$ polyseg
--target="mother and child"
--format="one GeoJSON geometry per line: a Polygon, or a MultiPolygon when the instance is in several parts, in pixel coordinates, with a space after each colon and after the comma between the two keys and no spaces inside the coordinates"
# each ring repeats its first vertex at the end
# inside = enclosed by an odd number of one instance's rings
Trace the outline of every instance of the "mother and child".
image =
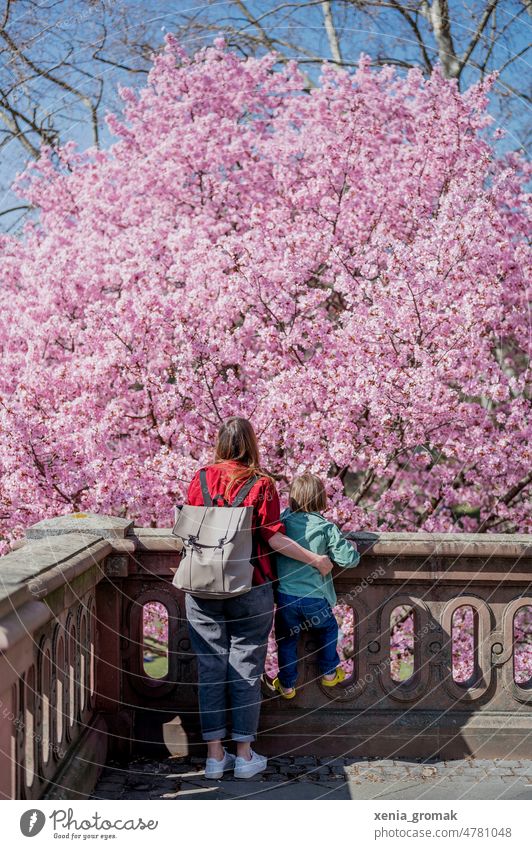
{"type": "Polygon", "coordinates": [[[332,688],[345,678],[337,651],[338,626],[331,608],[336,599],[331,573],[334,564],[346,568],[358,565],[360,556],[354,545],[345,540],[336,526],[321,515],[327,505],[324,485],[316,475],[306,473],[294,479],[289,490],[289,508],[280,515],[280,503],[273,478],[261,466],[257,439],[251,423],[246,418],[230,417],[219,429],[212,463],[195,473],[188,490],[186,504],[201,506],[210,498],[222,498],[232,506],[240,490],[249,489],[240,506],[253,506],[252,528],[252,586],[247,592],[227,598],[206,598],[186,592],[186,610],[192,648],[197,657],[200,721],[203,740],[207,743],[206,778],[220,778],[227,770],[233,770],[236,778],[249,778],[266,769],[267,759],[253,750],[251,744],[256,739],[261,703],[261,677],[264,671],[269,634],[273,625],[275,603],[275,632],[278,651],[279,671],[273,685],[281,697],[291,700],[296,694],[298,636],[301,630],[312,629],[318,643],[317,659],[322,685],[332,688]],[[223,742],[227,737],[227,717],[231,717],[231,738],[236,744],[236,756],[225,750],[223,742]]]}

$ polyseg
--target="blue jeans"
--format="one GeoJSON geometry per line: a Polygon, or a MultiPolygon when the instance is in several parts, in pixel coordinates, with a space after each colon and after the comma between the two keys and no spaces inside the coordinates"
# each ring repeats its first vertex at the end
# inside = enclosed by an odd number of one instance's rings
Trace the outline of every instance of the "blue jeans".
{"type": "Polygon", "coordinates": [[[333,673],[340,663],[337,651],[338,626],[330,605],[326,599],[315,597],[299,597],[277,592],[277,607],[275,617],[275,634],[278,648],[279,680],[283,687],[288,688],[295,686],[297,675],[297,646],[300,633],[311,631],[318,644],[317,658],[320,675],[333,673]]]}
{"type": "Polygon", "coordinates": [[[253,741],[256,735],[261,707],[261,687],[260,678],[264,670],[269,633],[273,622],[273,591],[271,582],[251,588],[246,594],[223,599],[205,599],[186,594],[185,603],[192,649],[197,654],[199,703],[202,737],[204,741],[221,740],[227,736],[227,714],[230,710],[232,739],[236,741],[253,741]]]}

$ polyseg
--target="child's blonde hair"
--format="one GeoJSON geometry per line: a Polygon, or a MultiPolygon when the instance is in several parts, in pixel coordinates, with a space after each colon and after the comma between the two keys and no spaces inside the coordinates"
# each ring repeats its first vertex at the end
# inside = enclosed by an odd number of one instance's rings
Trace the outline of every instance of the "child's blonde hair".
{"type": "Polygon", "coordinates": [[[321,479],[315,475],[307,472],[294,478],[290,487],[289,494],[289,507],[291,512],[321,512],[327,508],[327,500],[325,488],[321,479]]]}

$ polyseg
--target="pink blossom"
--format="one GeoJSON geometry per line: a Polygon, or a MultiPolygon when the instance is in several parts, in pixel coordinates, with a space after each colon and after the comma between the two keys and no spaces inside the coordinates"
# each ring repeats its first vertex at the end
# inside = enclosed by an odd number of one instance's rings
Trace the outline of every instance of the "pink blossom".
{"type": "Polygon", "coordinates": [[[491,78],[462,94],[437,71],[426,81],[416,69],[402,77],[390,66],[375,72],[364,55],[354,75],[325,66],[321,83],[309,93],[295,63],[276,71],[276,55],[241,60],[219,42],[189,58],[170,35],[141,91],[123,90],[124,114],[108,118],[117,141],[106,151],[47,150],[15,181],[18,193],[37,210],[23,235],[1,236],[0,335],[3,367],[0,376],[0,544],[3,552],[35,520],[79,510],[133,517],[138,525],[168,525],[195,469],[210,458],[219,421],[235,412],[252,418],[261,439],[263,462],[284,482],[306,467],[325,477],[330,501],[329,517],[347,528],[377,530],[476,531],[484,521],[488,530],[530,532],[532,521],[523,481],[531,465],[526,363],[530,340],[526,302],[530,263],[527,183],[532,169],[518,152],[498,157],[491,143],[486,94],[491,78]]]}

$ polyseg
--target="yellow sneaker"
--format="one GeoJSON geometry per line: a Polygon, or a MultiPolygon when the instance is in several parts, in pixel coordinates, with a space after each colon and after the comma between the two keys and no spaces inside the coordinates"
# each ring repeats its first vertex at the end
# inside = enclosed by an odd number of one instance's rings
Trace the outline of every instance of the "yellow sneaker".
{"type": "Polygon", "coordinates": [[[291,699],[295,697],[296,693],[296,689],[292,688],[290,692],[286,692],[283,688],[277,676],[273,681],[273,686],[278,693],[285,699],[291,699]]]}
{"type": "Polygon", "coordinates": [[[335,669],[335,677],[331,679],[327,679],[324,677],[321,678],[321,682],[323,686],[330,687],[334,687],[339,683],[345,680],[346,676],[345,670],[340,666],[335,669]]]}

